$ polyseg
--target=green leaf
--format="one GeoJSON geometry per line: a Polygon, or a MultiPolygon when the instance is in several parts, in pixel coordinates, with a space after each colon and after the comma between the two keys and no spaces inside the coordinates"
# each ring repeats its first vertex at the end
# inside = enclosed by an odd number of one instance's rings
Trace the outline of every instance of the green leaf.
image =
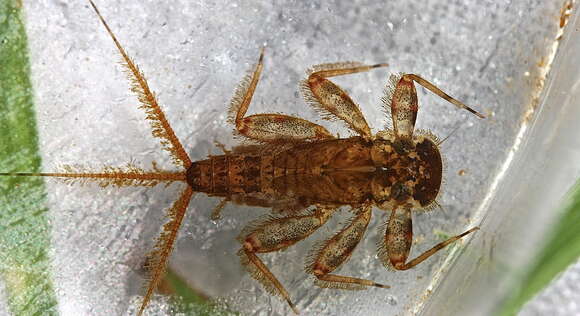
{"type": "Polygon", "coordinates": [[[536,262],[529,271],[519,287],[510,298],[507,299],[500,312],[499,315],[515,315],[527,301],[533,297],[553,280],[559,273],[563,271],[580,257],[580,234],[578,233],[580,228],[580,179],[568,194],[566,198],[566,204],[562,213],[563,215],[550,234],[550,239],[541,252],[536,262]]]}
{"type": "Polygon", "coordinates": [[[178,274],[169,269],[168,270],[165,279],[169,288],[170,288],[173,295],[174,300],[173,304],[175,313],[182,313],[186,315],[211,316],[216,316],[239,315],[229,310],[220,304],[216,304],[211,301],[210,300],[188,286],[186,282],[180,278],[178,274]]]}
{"type": "MultiPolygon", "coordinates": [[[[0,276],[5,287],[8,307],[13,315],[46,315],[57,314],[57,304],[51,280],[48,253],[50,246],[50,227],[46,208],[44,204],[45,197],[43,181],[37,178],[19,178],[2,176],[0,180],[0,276]]],[[[11,0],[0,0],[0,172],[36,172],[40,166],[36,126],[28,56],[27,41],[21,7],[21,1],[11,0]]]]}

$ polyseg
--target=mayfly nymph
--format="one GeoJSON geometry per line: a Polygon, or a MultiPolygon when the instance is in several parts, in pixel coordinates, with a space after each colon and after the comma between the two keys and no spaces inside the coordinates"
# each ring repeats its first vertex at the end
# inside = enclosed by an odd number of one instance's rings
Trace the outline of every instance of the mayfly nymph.
{"type": "Polygon", "coordinates": [[[348,260],[363,236],[370,221],[373,207],[391,212],[378,245],[379,258],[385,266],[398,270],[410,269],[451,243],[479,229],[474,227],[459,235],[447,239],[413,259],[408,260],[413,240],[412,211],[436,207],[443,176],[443,160],[439,149],[440,141],[430,132],[414,131],[419,107],[415,82],[449,102],[482,118],[481,114],[448,95],[431,83],[416,74],[395,74],[390,76],[382,106],[391,116],[392,128],[373,134],[359,107],[343,90],[328,78],[364,72],[388,66],[383,64],[366,65],[354,62],[323,64],[312,67],[301,84],[301,90],[307,102],[326,119],[342,121],[355,136],[340,138],[330,133],[325,127],[297,117],[280,114],[262,114],[246,115],[263,69],[264,48],[253,71],[243,79],[235,93],[229,109],[229,120],[235,127],[235,133],[251,142],[227,150],[222,146],[223,154],[210,156],[205,160],[192,161],[165,116],[143,74],[118,41],[93,2],[88,0],[122,56],[122,62],[131,82],[131,90],[135,93],[151,124],[153,136],[160,139],[164,149],[170,154],[180,171],[144,170],[133,165],[90,172],[65,166],[60,172],[42,173],[3,172],[1,176],[35,176],[96,181],[102,185],[129,186],[153,186],[159,183],[182,182],[186,186],[167,213],[169,220],[164,226],[154,249],[146,261],[150,275],[138,314],[142,315],[163,276],[180,227],[191,198],[196,192],[223,199],[212,213],[216,219],[226,203],[270,208],[274,214],[252,222],[243,229],[238,239],[241,244],[238,254],[242,263],[252,277],[259,281],[269,293],[282,297],[297,314],[297,309],[283,285],[257,255],[285,249],[308,237],[325,224],[338,208],[347,207],[352,209],[353,217],[331,237],[315,246],[306,260],[306,272],[314,275],[317,286],[344,289],[359,289],[371,286],[386,288],[390,286],[364,279],[332,273],[348,260]]]}

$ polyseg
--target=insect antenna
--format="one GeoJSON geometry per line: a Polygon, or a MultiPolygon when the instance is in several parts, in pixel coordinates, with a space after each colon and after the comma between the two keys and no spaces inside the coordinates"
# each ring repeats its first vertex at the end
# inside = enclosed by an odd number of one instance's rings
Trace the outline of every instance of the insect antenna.
{"type": "Polygon", "coordinates": [[[437,144],[435,145],[439,146],[445,142],[449,137],[456,133],[461,126],[457,126],[454,130],[443,139],[441,141],[437,142],[437,144]]]}
{"type": "Polygon", "coordinates": [[[437,200],[433,201],[434,208],[435,207],[439,208],[445,215],[447,213],[446,209],[437,201],[435,201],[437,200]]]}

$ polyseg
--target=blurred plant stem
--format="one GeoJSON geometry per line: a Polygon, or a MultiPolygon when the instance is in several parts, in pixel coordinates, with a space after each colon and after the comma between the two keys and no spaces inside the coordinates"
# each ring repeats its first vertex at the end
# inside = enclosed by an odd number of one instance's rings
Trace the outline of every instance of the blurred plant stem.
{"type": "Polygon", "coordinates": [[[503,316],[512,315],[516,315],[524,304],[549,284],[559,273],[563,271],[571,264],[575,262],[580,256],[580,180],[575,183],[572,189],[566,196],[562,216],[559,221],[554,227],[548,241],[532,266],[517,289],[513,291],[513,295],[506,300],[498,314],[503,316]]]}
{"type": "Polygon", "coordinates": [[[186,315],[209,316],[216,316],[237,315],[239,314],[229,310],[221,304],[216,304],[213,302],[205,295],[199,291],[193,289],[176,273],[169,268],[162,286],[163,290],[175,298],[173,302],[174,312],[179,313],[183,313],[186,315]]]}

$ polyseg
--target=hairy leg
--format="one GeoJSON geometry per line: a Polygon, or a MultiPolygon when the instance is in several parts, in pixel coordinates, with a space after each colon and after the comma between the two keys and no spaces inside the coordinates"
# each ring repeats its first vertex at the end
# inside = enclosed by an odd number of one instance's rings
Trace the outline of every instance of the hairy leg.
{"type": "Polygon", "coordinates": [[[347,226],[338,233],[328,240],[320,244],[320,247],[315,247],[312,253],[306,268],[307,272],[313,274],[318,280],[316,284],[322,287],[356,290],[363,289],[368,286],[374,286],[384,288],[389,288],[389,286],[380,284],[370,280],[332,274],[330,273],[338,268],[349,259],[352,253],[362,238],[366,230],[371,217],[372,210],[372,206],[364,206],[347,226]]]}
{"type": "Polygon", "coordinates": [[[484,116],[454,98],[453,98],[431,83],[417,75],[413,74],[397,74],[391,76],[387,85],[386,93],[383,99],[385,110],[390,112],[395,133],[399,137],[411,139],[412,138],[419,107],[417,94],[414,83],[415,82],[421,85],[432,92],[461,109],[465,109],[483,119],[484,116]]]}
{"type": "Polygon", "coordinates": [[[320,111],[324,118],[329,119],[339,119],[345,122],[348,127],[363,137],[367,138],[371,138],[371,131],[359,107],[352,100],[344,90],[326,78],[342,75],[364,72],[381,67],[386,67],[388,64],[362,65],[358,63],[335,63],[333,64],[324,64],[315,66],[309,72],[308,78],[302,82],[301,87],[302,92],[307,102],[311,104],[314,108],[320,111]]]}
{"type": "Polygon", "coordinates": [[[459,235],[450,238],[436,245],[418,256],[407,263],[413,239],[411,210],[407,209],[397,209],[392,212],[386,227],[385,235],[379,245],[379,257],[385,266],[393,268],[397,270],[407,270],[417,265],[436,253],[448,245],[473,232],[480,228],[475,227],[459,235]]]}
{"type": "Polygon", "coordinates": [[[258,114],[245,117],[250,104],[260,77],[263,67],[263,63],[264,49],[262,49],[258,63],[253,72],[245,77],[237,88],[231,103],[229,113],[230,120],[235,126],[237,132],[245,137],[263,142],[272,143],[280,142],[317,140],[335,138],[325,128],[321,126],[303,119],[291,116],[278,114],[258,114]]]}
{"type": "Polygon", "coordinates": [[[325,223],[335,210],[335,208],[318,207],[315,211],[302,215],[283,217],[269,217],[255,222],[246,227],[238,239],[242,243],[242,247],[238,253],[242,263],[253,278],[260,282],[269,293],[282,297],[290,306],[297,315],[299,311],[291,300],[287,291],[256,254],[273,252],[287,248],[308,237],[325,223]]]}

